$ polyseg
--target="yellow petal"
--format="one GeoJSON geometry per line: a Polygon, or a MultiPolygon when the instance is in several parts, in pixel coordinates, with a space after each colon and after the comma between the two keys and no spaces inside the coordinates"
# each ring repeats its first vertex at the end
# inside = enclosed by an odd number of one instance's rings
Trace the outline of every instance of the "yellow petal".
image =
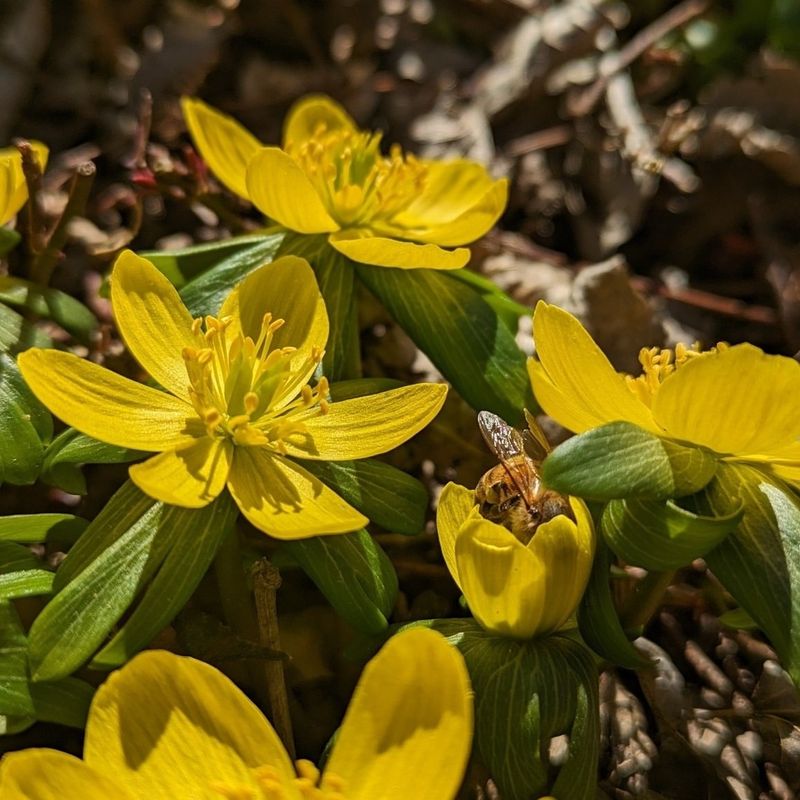
{"type": "Polygon", "coordinates": [[[326,308],[313,271],[306,260],[295,256],[284,256],[252,272],[226,299],[220,312],[220,316],[230,316],[234,319],[229,329],[231,336],[241,332],[257,341],[264,314],[269,311],[275,319],[284,319],[286,324],[275,333],[272,347],[276,349],[288,346],[298,348],[291,360],[293,378],[271,404],[272,409],[279,409],[297,395],[303,385],[309,381],[317,365],[309,362],[314,349],[323,350],[328,340],[329,324],[326,308]]]}
{"type": "Polygon", "coordinates": [[[538,362],[529,359],[529,372],[535,397],[544,410],[559,423],[577,433],[612,421],[626,420],[655,433],[663,433],[654,424],[650,411],[627,387],[623,376],[616,372],[606,357],[577,319],[566,311],[540,301],[536,307],[533,318],[533,331],[538,362]]]}
{"type": "Polygon", "coordinates": [[[284,439],[288,454],[296,457],[324,460],[343,460],[364,458],[386,452],[411,438],[424,427],[437,415],[443,404],[447,393],[447,386],[440,384],[417,384],[370,395],[330,403],[327,414],[315,409],[306,419],[301,414],[294,418],[303,421],[307,434],[293,434],[284,439]]]}
{"type": "Polygon", "coordinates": [[[109,370],[65,352],[32,348],[18,356],[19,367],[28,385],[40,401],[55,415],[78,430],[101,441],[123,447],[151,451],[163,451],[172,449],[192,439],[187,427],[197,416],[189,404],[168,394],[125,378],[109,370]]]}
{"type": "MultiPolygon", "coordinates": [[[[22,207],[28,198],[28,191],[22,167],[21,154],[15,146],[8,148],[0,148],[0,225],[6,224],[22,207]]],[[[43,173],[47,164],[49,153],[48,147],[39,141],[30,141],[31,147],[37,156],[43,173]]]]}
{"type": "Polygon", "coordinates": [[[5,755],[0,765],[0,785],[3,800],[110,800],[137,800],[126,787],[112,777],[101,774],[74,756],[54,750],[36,748],[5,755]]]}
{"type": "Polygon", "coordinates": [[[368,231],[360,230],[347,230],[332,234],[328,239],[335,249],[356,262],[377,266],[402,268],[457,269],[464,266],[469,260],[471,252],[467,249],[445,250],[433,244],[419,244],[374,235],[368,231]]]}
{"type": "Polygon", "coordinates": [[[161,272],[148,261],[127,249],[117,258],[111,276],[111,299],[118,328],[129,350],[145,370],[161,385],[176,396],[189,402],[188,390],[189,382],[185,363],[182,357],[183,348],[197,346],[191,329],[192,318],[174,287],[161,272]]]}
{"type": "Polygon", "coordinates": [[[768,454],[796,443],[800,434],[800,420],[796,405],[800,392],[800,364],[790,358],[765,354],[758,348],[748,344],[741,344],[722,351],[690,360],[667,378],[659,388],[653,400],[653,416],[671,437],[703,445],[720,453],[741,455],[750,454],[768,454]]]}
{"type": "Polygon", "coordinates": [[[299,539],[317,535],[342,533],[358,530],[369,521],[322,482],[294,463],[256,447],[237,447],[228,482],[230,492],[245,517],[257,528],[278,539],[299,539]]]}
{"type": "Polygon", "coordinates": [[[335,776],[344,783],[344,796],[351,800],[453,800],[461,783],[470,749],[473,722],[470,684],[463,658],[441,635],[428,629],[418,628],[403,632],[392,638],[366,666],[349,705],[337,740],[323,776],[323,789],[331,785],[335,776]]]}
{"type": "Polygon", "coordinates": [[[216,498],[225,487],[233,456],[233,446],[228,439],[212,439],[206,435],[185,446],[158,454],[144,462],[130,467],[129,476],[136,486],[150,496],[164,503],[191,508],[203,507],[216,498]]]}
{"type": "Polygon", "coordinates": [[[181,104],[186,123],[197,150],[219,180],[230,190],[241,197],[250,200],[246,184],[246,173],[248,162],[262,146],[256,138],[233,118],[216,110],[197,98],[182,97],[181,104]]]}
{"type": "Polygon", "coordinates": [[[205,663],[163,651],[152,650],[139,654],[100,687],[91,705],[83,755],[89,765],[125,784],[137,797],[152,800],[171,800],[190,797],[207,798],[226,795],[214,787],[251,789],[254,796],[260,796],[253,769],[270,766],[287,786],[295,774],[287,754],[270,724],[254,704],[222,673],[205,663]]]}
{"type": "Polygon", "coordinates": [[[441,550],[446,564],[456,584],[460,586],[457,562],[455,555],[455,544],[459,532],[462,526],[477,508],[474,492],[460,485],[450,482],[444,488],[440,496],[436,516],[437,531],[441,550]]]}
{"type": "Polygon", "coordinates": [[[456,539],[455,553],[462,589],[472,614],[483,627],[500,635],[516,638],[529,638],[539,632],[546,598],[546,582],[542,564],[533,552],[523,545],[506,529],[487,520],[474,518],[465,523],[456,539]]]}
{"type": "Polygon", "coordinates": [[[451,221],[440,224],[430,223],[420,232],[405,237],[442,246],[456,246],[468,244],[478,239],[493,227],[506,207],[508,192],[508,183],[506,179],[495,182],[476,204],[451,221]]]}
{"type": "Polygon", "coordinates": [[[327,96],[321,95],[309,95],[296,102],[289,111],[284,124],[283,141],[283,146],[306,141],[322,131],[329,132],[337,130],[356,130],[356,125],[344,108],[327,96]]]}
{"type": "Polygon", "coordinates": [[[544,605],[537,632],[541,634],[557,630],[571,617],[582,597],[591,571],[595,547],[595,535],[591,516],[583,502],[573,498],[571,504],[577,523],[562,514],[539,526],[528,546],[542,564],[544,571],[544,605]]]}
{"type": "Polygon", "coordinates": [[[264,214],[290,230],[305,234],[324,233],[338,230],[338,225],[328,212],[312,183],[301,168],[287,153],[276,147],[263,147],[250,161],[247,171],[247,187],[251,200],[264,214]]]}

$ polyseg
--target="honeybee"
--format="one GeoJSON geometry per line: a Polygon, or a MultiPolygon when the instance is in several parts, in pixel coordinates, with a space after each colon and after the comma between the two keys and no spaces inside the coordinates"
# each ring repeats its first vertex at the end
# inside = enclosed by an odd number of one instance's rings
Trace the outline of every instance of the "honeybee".
{"type": "Polygon", "coordinates": [[[500,462],[482,476],[475,490],[476,498],[482,516],[507,528],[525,545],[529,542],[540,525],[558,515],[563,514],[574,520],[574,514],[566,497],[543,486],[539,472],[540,463],[551,449],[548,441],[532,415],[524,411],[528,429],[522,432],[510,426],[499,417],[488,411],[478,413],[478,426],[487,445],[500,462]]]}

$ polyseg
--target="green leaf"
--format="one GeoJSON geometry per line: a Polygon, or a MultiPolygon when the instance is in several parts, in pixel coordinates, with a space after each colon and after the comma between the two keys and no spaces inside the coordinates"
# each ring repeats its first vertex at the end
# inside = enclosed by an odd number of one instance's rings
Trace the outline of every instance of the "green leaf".
{"type": "MultiPolygon", "coordinates": [[[[189,509],[157,503],[127,482],[112,498],[70,552],[57,573],[55,584],[56,594],[35,620],[29,634],[29,656],[33,681],[56,680],[69,674],[88,660],[164,562],[175,546],[185,545],[188,532],[205,531],[207,536],[213,535],[207,529],[212,519],[221,522],[214,504],[201,509],[189,509]]],[[[197,573],[191,573],[186,582],[174,578],[176,554],[165,576],[159,583],[162,602],[171,615],[197,573]],[[166,579],[171,574],[175,582],[167,586],[166,579]]],[[[138,644],[151,622],[134,612],[130,619],[132,642],[138,644]]],[[[155,615],[152,624],[161,621],[162,610],[153,611],[155,594],[145,592],[147,613],[155,615]]],[[[187,555],[183,565],[197,569],[194,560],[187,555]]],[[[198,564],[204,559],[208,543],[204,543],[198,564]]],[[[118,654],[123,645],[118,641],[111,649],[118,654]]]]}
{"type": "Polygon", "coordinates": [[[255,269],[273,260],[284,237],[284,233],[265,235],[255,243],[234,252],[221,260],[185,285],[179,293],[190,312],[194,317],[217,313],[224,300],[237,283],[255,269]]]}
{"type": "Polygon", "coordinates": [[[445,635],[464,656],[475,693],[475,743],[483,761],[496,783],[504,800],[527,800],[545,795],[561,798],[587,798],[594,793],[600,741],[599,706],[597,673],[593,655],[583,644],[565,636],[555,635],[528,641],[506,639],[485,631],[472,620],[433,620],[429,626],[445,635]],[[551,738],[565,734],[569,736],[569,750],[565,762],[557,767],[549,763],[548,751],[551,738]]]}
{"type": "Polygon", "coordinates": [[[639,669],[647,666],[647,660],[641,657],[629,640],[623,629],[613,602],[609,580],[610,574],[610,555],[607,547],[601,539],[597,545],[591,576],[577,613],[578,624],[581,635],[589,647],[603,658],[619,666],[631,669],[639,669]]]}
{"type": "Polygon", "coordinates": [[[27,668],[27,644],[23,629],[13,603],[5,601],[0,603],[0,640],[3,644],[0,648],[0,714],[10,716],[33,716],[34,708],[28,683],[27,668]]]}
{"type": "Polygon", "coordinates": [[[495,283],[482,275],[465,268],[449,272],[453,277],[472,286],[483,296],[486,301],[497,313],[512,333],[516,335],[519,317],[532,314],[532,309],[515,301],[510,297],[495,283]]]}
{"type": "Polygon", "coordinates": [[[495,311],[475,288],[444,271],[421,269],[405,270],[356,265],[357,275],[466,401],[475,409],[486,409],[498,414],[511,424],[521,424],[522,409],[535,407],[530,388],[525,357],[516,344],[514,336],[495,311]]]}
{"type": "Polygon", "coordinates": [[[408,535],[415,535],[423,529],[429,500],[428,493],[421,483],[411,476],[385,463],[372,459],[332,462],[304,460],[302,466],[336,491],[348,502],[375,523],[385,530],[408,535]]]}
{"type": "Polygon", "coordinates": [[[24,308],[44,318],[53,320],[82,343],[89,344],[91,334],[98,328],[98,320],[88,307],[73,297],[59,290],[40,286],[27,280],[8,276],[0,278],[0,303],[24,308]]]}
{"type": "Polygon", "coordinates": [[[717,463],[713,454],[698,447],[686,447],[658,437],[629,422],[618,421],[606,424],[574,437],[561,444],[547,457],[542,466],[542,477],[548,487],[560,492],[592,500],[604,501],[622,498],[639,498],[663,500],[695,493],[704,487],[713,477],[717,463]]]}
{"type": "Polygon", "coordinates": [[[32,552],[29,548],[23,545],[12,542],[4,542],[0,541],[0,574],[23,571],[21,570],[39,569],[41,566],[41,562],[32,552]]]}
{"type": "Polygon", "coordinates": [[[741,504],[721,516],[703,516],[682,508],[672,501],[664,502],[632,499],[611,501],[607,505],[601,518],[601,530],[610,548],[625,562],[651,570],[662,571],[680,568],[703,556],[723,541],[738,525],[744,513],[741,504]]]}
{"type": "Polygon", "coordinates": [[[33,346],[46,348],[52,346],[52,339],[34,325],[26,320],[20,314],[0,302],[0,353],[10,351],[16,353],[33,346]]]}
{"type": "Polygon", "coordinates": [[[18,245],[21,240],[20,234],[16,231],[6,227],[0,226],[0,257],[5,256],[18,245]]]}
{"type": "Polygon", "coordinates": [[[29,569],[21,571],[0,574],[0,602],[24,597],[51,594],[54,578],[54,572],[42,569],[29,569]]]}
{"type": "Polygon", "coordinates": [[[172,523],[178,525],[171,547],[155,577],[151,581],[133,613],[116,633],[111,641],[95,656],[90,665],[93,669],[111,669],[124,663],[145,646],[173,619],[184,606],[200,582],[212,562],[222,540],[232,528],[238,515],[237,507],[226,492],[199,513],[189,511],[189,517],[182,515],[172,523]]]}
{"type": "Polygon", "coordinates": [[[43,481],[71,493],[82,495],[87,493],[85,479],[79,467],[88,463],[125,463],[136,460],[147,454],[140,451],[115,446],[92,438],[71,428],[67,428],[48,446],[45,452],[40,476],[43,481]]]}
{"type": "Polygon", "coordinates": [[[363,634],[377,634],[387,628],[387,619],[394,605],[398,589],[397,577],[392,564],[387,555],[365,530],[333,536],[324,536],[282,542],[281,549],[303,568],[338,613],[354,628],[363,634]]]}
{"type": "Polygon", "coordinates": [[[247,252],[269,240],[272,236],[262,232],[171,250],[146,251],[139,254],[153,263],[177,288],[181,288],[188,282],[225,261],[247,252]]]}
{"type": "Polygon", "coordinates": [[[719,615],[719,622],[723,625],[732,629],[753,631],[758,630],[758,626],[749,614],[743,608],[736,608],[719,615]]]}
{"type": "Polygon", "coordinates": [[[0,542],[7,541],[30,544],[34,543],[55,542],[70,544],[76,540],[89,524],[85,519],[68,514],[36,514],[12,515],[0,518],[0,542]]]}
{"type": "Polygon", "coordinates": [[[331,400],[338,401],[370,395],[402,387],[404,382],[395,379],[387,378],[359,378],[336,382],[330,386],[331,400]]]}
{"type": "Polygon", "coordinates": [[[42,464],[44,449],[41,439],[49,439],[52,434],[52,418],[27,387],[13,359],[7,353],[0,353],[0,443],[0,481],[20,485],[35,483],[42,464]]]}
{"type": "Polygon", "coordinates": [[[40,721],[49,722],[80,729],[85,728],[90,705],[94,694],[94,688],[84,681],[72,677],[68,677],[55,682],[30,684],[30,688],[34,706],[35,718],[40,721]]]}
{"type": "Polygon", "coordinates": [[[705,557],[708,566],[740,605],[769,637],[795,684],[800,685],[800,499],[795,492],[775,478],[747,465],[723,463],[704,493],[703,501],[711,513],[722,513],[741,502],[744,506],[744,515],[737,529],[705,557]]]}

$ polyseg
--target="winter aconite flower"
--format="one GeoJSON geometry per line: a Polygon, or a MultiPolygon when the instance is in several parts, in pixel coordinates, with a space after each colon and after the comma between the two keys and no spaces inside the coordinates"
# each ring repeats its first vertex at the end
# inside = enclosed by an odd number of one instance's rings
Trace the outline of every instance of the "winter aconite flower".
{"type": "Polygon", "coordinates": [[[0,764],[0,793],[4,800],[238,800],[454,800],[463,775],[472,737],[472,703],[469,681],[462,657],[441,635],[423,628],[397,634],[364,669],[322,775],[310,761],[298,761],[296,770],[270,723],[234,684],[208,664],[162,651],[146,651],[106,680],[93,699],[87,726],[83,760],[54,750],[33,749],[7,755],[0,764]]]}
{"type": "Polygon", "coordinates": [[[161,501],[187,507],[204,507],[227,487],[251,524],[280,539],[357,530],[368,520],[293,459],[342,460],[363,458],[387,451],[413,436],[438,413],[447,391],[444,385],[420,384],[331,403],[326,378],[310,383],[320,364],[328,335],[328,318],[314,275],[306,261],[289,255],[254,271],[227,297],[217,317],[192,318],[173,286],[151,263],[127,250],[117,260],[111,278],[111,297],[117,324],[128,349],[166,392],[135,382],[73,355],[55,350],[30,349],[18,357],[20,368],[31,389],[52,412],[81,432],[114,445],[158,453],[147,461],[130,467],[130,477],[141,490],[161,501]]]}
{"type": "MultiPolygon", "coordinates": [[[[23,172],[20,151],[15,147],[0,148],[0,225],[4,225],[14,217],[24,204],[28,197],[28,190],[23,172]]],[[[37,142],[31,142],[31,146],[38,158],[40,164],[43,170],[47,162],[49,151],[45,144],[37,142]]]]}
{"type": "Polygon", "coordinates": [[[329,234],[330,245],[356,262],[388,267],[450,269],[465,266],[470,252],[462,247],[482,236],[494,225],[506,205],[507,180],[493,181],[482,165],[466,160],[443,162],[415,158],[394,145],[387,156],[380,151],[381,133],[359,130],[343,108],[327,97],[311,96],[296,103],[284,124],[283,147],[264,147],[238,123],[194,98],[183,98],[184,116],[197,148],[219,179],[235,193],[251,201],[266,215],[287,229],[304,234],[329,234]]]}
{"type": "Polygon", "coordinates": [[[591,516],[581,500],[569,498],[575,521],[561,514],[540,525],[528,543],[524,544],[506,528],[481,516],[474,492],[451,482],[442,492],[437,513],[437,523],[440,546],[449,571],[463,593],[472,614],[484,628],[501,636],[526,639],[556,631],[568,621],[582,597],[591,569],[595,546],[595,535],[591,516]]]}
{"type": "Polygon", "coordinates": [[[628,421],[663,438],[704,447],[726,461],[756,463],[795,483],[800,482],[800,416],[796,410],[800,391],[800,363],[790,358],[766,354],[752,344],[721,345],[707,352],[679,346],[675,351],[646,349],[640,355],[643,373],[637,378],[618,374],[578,320],[559,308],[540,302],[535,309],[533,327],[537,358],[529,360],[529,370],[535,396],[546,413],[576,434],[613,421],[628,421]]]}

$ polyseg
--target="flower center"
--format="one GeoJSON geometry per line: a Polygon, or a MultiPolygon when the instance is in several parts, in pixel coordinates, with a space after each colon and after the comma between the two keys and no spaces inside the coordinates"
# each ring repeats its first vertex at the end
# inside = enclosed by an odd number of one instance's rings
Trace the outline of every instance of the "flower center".
{"type": "Polygon", "coordinates": [[[194,319],[192,329],[197,343],[197,347],[185,347],[182,353],[188,374],[190,399],[209,437],[228,437],[237,445],[268,446],[285,453],[285,439],[294,434],[303,434],[307,431],[302,420],[315,413],[328,413],[328,381],[322,377],[314,388],[305,382],[322,359],[323,351],[316,347],[302,363],[297,363],[295,347],[273,347],[274,334],[285,324],[283,319],[275,319],[268,313],[263,316],[260,332],[256,341],[240,332],[232,332],[232,317],[217,318],[210,316],[194,319]]]}
{"type": "Polygon", "coordinates": [[[404,155],[399,145],[393,145],[388,158],[380,154],[381,133],[342,129],[328,130],[322,122],[311,138],[300,142],[288,142],[285,149],[298,163],[312,182],[330,214],[343,227],[389,220],[400,211],[404,210],[423,190],[427,176],[427,168],[412,155],[404,155]]]}
{"type": "Polygon", "coordinates": [[[642,367],[642,373],[639,377],[625,376],[628,388],[648,407],[652,406],[653,399],[663,381],[685,363],[698,357],[710,355],[727,349],[728,345],[722,341],[705,352],[701,348],[698,341],[690,347],[680,342],[674,349],[642,348],[639,354],[639,361],[642,367]]]}
{"type": "Polygon", "coordinates": [[[345,782],[337,776],[326,773],[320,782],[320,772],[312,762],[305,760],[297,760],[296,765],[298,777],[292,779],[289,786],[274,767],[263,766],[253,770],[253,776],[258,785],[258,789],[251,786],[233,785],[217,782],[211,783],[210,788],[226,800],[292,800],[299,794],[303,800],[346,800],[346,796],[343,792],[345,782]]]}

